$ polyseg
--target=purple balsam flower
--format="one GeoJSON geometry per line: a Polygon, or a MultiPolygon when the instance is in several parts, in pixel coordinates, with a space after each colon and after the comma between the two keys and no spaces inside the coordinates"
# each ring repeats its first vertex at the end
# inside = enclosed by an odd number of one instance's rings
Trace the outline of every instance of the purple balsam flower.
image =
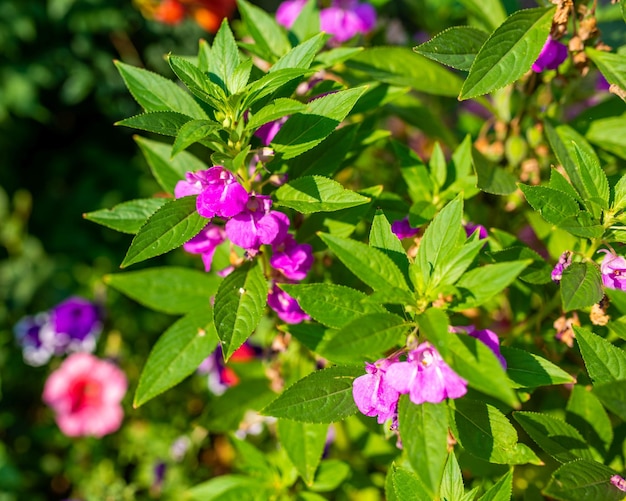
{"type": "Polygon", "coordinates": [[[610,483],[621,491],[626,492],[626,481],[625,479],[618,475],[613,475],[610,479],[610,483]]]}
{"type": "Polygon", "coordinates": [[[532,70],[537,73],[539,73],[545,70],[553,70],[557,69],[559,65],[563,63],[567,57],[568,53],[567,46],[555,40],[550,35],[548,38],[541,51],[537,59],[532,66],[532,70]]]}
{"type": "Polygon", "coordinates": [[[391,226],[391,231],[400,239],[414,238],[420,231],[420,229],[411,226],[409,220],[408,215],[402,219],[393,222],[391,226]]]}
{"type": "Polygon", "coordinates": [[[613,253],[606,249],[603,249],[597,252],[603,252],[606,254],[601,264],[601,270],[603,285],[608,288],[626,290],[626,259],[613,253]]]}
{"type": "Polygon", "coordinates": [[[305,5],[307,0],[286,0],[280,4],[276,12],[276,19],[277,23],[289,29],[292,27],[305,5]]]}
{"type": "Polygon", "coordinates": [[[464,396],[467,390],[467,382],[453,371],[442,358],[436,349],[429,342],[424,342],[409,353],[406,362],[398,362],[389,366],[386,372],[386,382],[402,395],[408,393],[411,401],[416,404],[421,404],[425,402],[438,403],[447,398],[455,399],[464,396]]]}
{"type": "Polygon", "coordinates": [[[310,316],[305,313],[300,307],[296,299],[292,297],[275,284],[268,294],[267,303],[270,308],[275,311],[279,318],[283,321],[289,324],[298,324],[305,320],[310,320],[310,316]]]}
{"type": "Polygon", "coordinates": [[[205,227],[200,233],[183,245],[183,249],[188,252],[194,254],[200,254],[206,271],[210,271],[214,254],[217,247],[226,240],[226,235],[224,229],[220,226],[209,223],[205,227]]]}
{"type": "Polygon", "coordinates": [[[400,393],[389,384],[386,380],[386,374],[387,370],[392,364],[397,362],[397,359],[381,359],[372,364],[366,363],[366,374],[357,378],[353,382],[353,397],[356,405],[360,412],[367,416],[373,417],[377,415],[377,420],[380,425],[389,419],[393,419],[397,413],[397,406],[400,393]]]}
{"type": "Polygon", "coordinates": [[[366,3],[360,3],[356,0],[333,0],[331,6],[320,11],[320,30],[332,34],[331,44],[339,44],[348,40],[358,34],[366,34],[374,28],[376,23],[376,12],[373,6],[366,3]]]}
{"type": "Polygon", "coordinates": [[[291,235],[287,235],[285,239],[277,245],[273,245],[273,254],[270,259],[270,263],[272,267],[282,272],[285,277],[292,280],[303,280],[306,276],[312,265],[313,261],[312,247],[308,244],[299,244],[291,235]]]}
{"type": "Polygon", "coordinates": [[[564,270],[569,267],[572,262],[572,251],[566,251],[561,254],[558,261],[553,269],[551,273],[551,279],[556,283],[560,283],[564,270]]]}
{"type": "Polygon", "coordinates": [[[288,119],[290,117],[286,116],[277,120],[269,122],[264,124],[255,131],[254,135],[260,139],[264,146],[269,146],[272,141],[283,125],[288,119]]]}
{"type": "Polygon", "coordinates": [[[478,231],[478,235],[479,239],[487,239],[488,235],[487,229],[482,225],[469,222],[464,225],[465,232],[468,238],[478,231]]]}
{"type": "Polygon", "coordinates": [[[258,195],[251,195],[243,211],[237,214],[226,223],[225,230],[228,237],[233,243],[247,250],[256,251],[262,245],[276,245],[283,241],[287,234],[289,226],[289,220],[287,216],[280,212],[270,210],[272,202],[268,196],[258,195]]]}

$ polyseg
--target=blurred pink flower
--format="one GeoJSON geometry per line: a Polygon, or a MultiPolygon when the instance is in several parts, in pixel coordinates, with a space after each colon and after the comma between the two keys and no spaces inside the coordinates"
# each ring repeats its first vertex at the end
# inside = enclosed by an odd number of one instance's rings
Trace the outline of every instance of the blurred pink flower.
{"type": "Polygon", "coordinates": [[[123,410],[120,403],[124,396],[127,388],[127,381],[123,372],[113,364],[86,353],[76,353],[69,356],[56,371],[51,374],[45,384],[43,395],[43,401],[55,411],[57,424],[63,433],[68,436],[90,436],[101,437],[115,431],[120,427],[123,417],[123,410]]]}

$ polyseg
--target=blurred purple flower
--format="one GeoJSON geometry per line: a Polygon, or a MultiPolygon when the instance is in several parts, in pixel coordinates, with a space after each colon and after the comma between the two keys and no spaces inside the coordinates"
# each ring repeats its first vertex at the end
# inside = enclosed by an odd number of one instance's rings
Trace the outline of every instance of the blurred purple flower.
{"type": "Polygon", "coordinates": [[[412,227],[409,222],[409,217],[407,216],[402,219],[393,222],[391,226],[391,231],[400,239],[413,238],[420,232],[419,228],[412,227]]]}
{"type": "Polygon", "coordinates": [[[472,236],[478,230],[479,239],[487,239],[488,235],[487,229],[482,225],[469,222],[464,225],[465,232],[468,238],[472,236]]]}
{"type": "Polygon", "coordinates": [[[533,72],[539,73],[545,70],[556,70],[560,64],[564,62],[568,54],[567,46],[555,40],[550,35],[548,38],[541,51],[536,61],[533,63],[532,68],[533,72]]]}
{"type": "Polygon", "coordinates": [[[79,348],[87,338],[95,338],[100,332],[102,328],[100,317],[100,312],[97,306],[89,301],[80,297],[74,296],[62,302],[50,310],[50,319],[57,338],[66,337],[68,341],[67,348],[71,350],[75,346],[79,348]]]}
{"type": "Polygon", "coordinates": [[[24,361],[29,365],[34,366],[40,366],[46,364],[54,354],[57,349],[54,342],[54,333],[50,325],[48,313],[40,313],[33,316],[27,316],[21,319],[14,327],[14,331],[17,343],[22,347],[24,361]]]}
{"type": "Polygon", "coordinates": [[[183,245],[183,249],[188,252],[194,254],[200,254],[206,271],[210,271],[214,254],[217,247],[226,240],[226,235],[223,227],[208,223],[200,233],[183,245]]]}
{"type": "Polygon", "coordinates": [[[289,226],[289,220],[287,216],[280,212],[270,210],[272,202],[268,196],[258,195],[250,195],[243,211],[235,215],[226,223],[225,230],[228,237],[233,243],[247,250],[256,251],[262,244],[275,245],[281,242],[286,237],[289,226]]]}
{"type": "Polygon", "coordinates": [[[365,34],[372,30],[376,24],[376,12],[373,6],[366,3],[360,3],[356,0],[333,0],[331,6],[320,11],[320,30],[326,32],[334,36],[330,39],[330,44],[340,44],[350,39],[357,34],[365,34]]]}
{"type": "Polygon", "coordinates": [[[270,260],[271,266],[283,273],[286,278],[293,280],[304,280],[313,263],[312,247],[308,244],[299,244],[291,235],[287,235],[285,239],[277,245],[273,245],[273,254],[270,260]]]}
{"type": "Polygon", "coordinates": [[[555,283],[559,283],[562,278],[563,271],[571,264],[572,251],[566,251],[561,254],[558,261],[553,269],[551,273],[551,278],[555,283]]]}
{"type": "Polygon", "coordinates": [[[393,419],[397,412],[397,406],[400,393],[387,382],[386,377],[387,369],[393,364],[397,362],[397,359],[381,359],[373,363],[365,363],[367,374],[356,378],[353,382],[353,397],[356,405],[360,412],[367,416],[373,417],[377,415],[377,420],[380,425],[389,419],[393,419]]]}
{"type": "Polygon", "coordinates": [[[276,19],[277,23],[289,29],[290,29],[300,14],[307,0],[286,0],[280,4],[276,12],[276,19]]]}
{"type": "Polygon", "coordinates": [[[438,403],[447,398],[453,399],[462,397],[466,392],[467,381],[460,377],[450,368],[437,351],[430,343],[424,342],[409,353],[406,362],[399,362],[391,364],[387,369],[385,378],[388,384],[402,395],[408,393],[411,401],[416,404],[421,404],[425,402],[438,403]]]}
{"type": "MultiPolygon", "coordinates": [[[[218,345],[215,351],[204,360],[199,366],[197,372],[208,375],[208,389],[215,395],[221,395],[229,388],[239,383],[239,378],[231,367],[227,366],[224,361],[221,345],[218,345]]],[[[229,361],[238,362],[245,362],[254,359],[257,355],[257,350],[246,341],[231,356],[229,361]]]]}
{"type": "Polygon", "coordinates": [[[298,324],[305,320],[310,320],[310,316],[305,313],[300,307],[297,300],[279,288],[277,284],[274,284],[273,288],[268,292],[267,303],[270,308],[275,311],[279,318],[283,321],[289,324],[298,324]]]}
{"type": "Polygon", "coordinates": [[[626,258],[617,255],[606,249],[602,249],[597,252],[604,252],[605,256],[601,264],[601,270],[603,285],[608,288],[626,290],[626,258]]]}

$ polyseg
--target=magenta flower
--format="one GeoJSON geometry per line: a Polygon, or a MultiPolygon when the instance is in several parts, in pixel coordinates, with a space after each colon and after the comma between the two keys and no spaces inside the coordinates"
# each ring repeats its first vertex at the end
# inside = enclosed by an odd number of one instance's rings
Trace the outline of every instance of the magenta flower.
{"type": "Polygon", "coordinates": [[[572,261],[571,259],[572,255],[572,251],[566,251],[561,254],[557,263],[553,269],[551,273],[551,278],[555,283],[559,283],[562,278],[563,271],[568,267],[569,267],[572,261]]]}
{"type": "Polygon", "coordinates": [[[183,245],[183,249],[188,252],[194,254],[200,254],[207,272],[211,270],[212,261],[216,248],[225,241],[226,237],[224,229],[220,226],[209,223],[205,227],[200,233],[183,245]]]}
{"type": "Polygon", "coordinates": [[[464,225],[465,232],[468,238],[472,236],[478,230],[479,239],[487,239],[488,235],[487,229],[482,225],[469,222],[464,225]]]}
{"type": "Polygon", "coordinates": [[[307,0],[286,0],[280,4],[276,12],[276,19],[277,23],[289,29],[291,28],[301,12],[306,3],[307,0]]]}
{"type": "Polygon", "coordinates": [[[376,12],[373,6],[366,3],[360,3],[356,0],[333,0],[331,7],[320,10],[320,30],[332,34],[331,44],[339,44],[348,40],[358,34],[366,34],[374,28],[376,23],[376,12]]]}
{"type": "Polygon", "coordinates": [[[500,349],[500,341],[496,333],[488,329],[477,330],[472,324],[468,326],[464,326],[450,327],[450,332],[456,332],[454,333],[464,332],[480,341],[484,344],[491,350],[501,363],[502,366],[506,371],[507,365],[506,359],[502,355],[500,349]]]}
{"type": "Polygon", "coordinates": [[[610,479],[610,483],[616,487],[620,490],[624,492],[626,492],[626,480],[620,476],[618,475],[613,475],[610,479]]]}
{"type": "Polygon", "coordinates": [[[272,141],[283,125],[287,121],[289,117],[285,116],[277,120],[269,122],[264,124],[255,131],[254,135],[260,139],[264,146],[269,146],[272,141]]]}
{"type": "Polygon", "coordinates": [[[393,419],[397,413],[397,406],[400,393],[389,384],[385,378],[387,370],[392,364],[397,362],[397,359],[381,359],[372,364],[366,363],[366,374],[357,378],[353,382],[353,397],[356,405],[360,412],[369,417],[377,416],[377,420],[380,425],[389,419],[393,419]]]}
{"type": "Polygon", "coordinates": [[[416,236],[420,231],[420,229],[411,226],[409,221],[409,217],[407,216],[400,220],[393,222],[391,226],[391,231],[400,239],[412,238],[416,236]]]}
{"type": "Polygon", "coordinates": [[[178,182],[175,188],[175,197],[179,198],[183,196],[198,195],[197,202],[197,210],[200,215],[207,218],[217,216],[226,218],[234,216],[244,209],[249,196],[246,190],[239,183],[234,174],[221,166],[216,166],[203,170],[193,173],[186,173],[186,180],[178,182]]]}
{"type": "Polygon", "coordinates": [[[291,235],[287,235],[285,239],[277,245],[273,246],[273,254],[270,259],[270,263],[272,267],[282,272],[285,277],[292,280],[301,280],[305,278],[313,263],[312,247],[308,244],[298,244],[291,235]]]}
{"type": "Polygon", "coordinates": [[[411,401],[416,404],[421,404],[425,402],[438,403],[447,398],[453,399],[462,397],[466,392],[467,381],[456,374],[446,363],[435,348],[429,342],[424,342],[408,354],[407,361],[394,363],[387,368],[385,377],[388,384],[402,395],[408,393],[411,401]]]}
{"type": "Polygon", "coordinates": [[[555,40],[550,35],[548,38],[541,51],[537,59],[532,66],[532,70],[537,73],[539,73],[545,70],[553,70],[557,69],[559,65],[563,63],[567,57],[568,53],[567,46],[555,40]]]}
{"type": "Polygon", "coordinates": [[[120,427],[123,417],[123,410],[120,404],[127,389],[127,382],[124,374],[116,365],[85,353],[77,353],[69,356],[56,371],[51,374],[45,384],[42,400],[55,411],[57,425],[66,436],[90,436],[101,437],[115,431],[120,427]]]}
{"type": "Polygon", "coordinates": [[[601,264],[601,270],[603,285],[608,288],[626,290],[626,259],[613,253],[606,249],[603,249],[597,252],[603,252],[606,254],[601,264]]]}
{"type": "Polygon", "coordinates": [[[281,289],[275,284],[268,294],[267,301],[268,306],[277,313],[278,317],[283,321],[289,324],[298,324],[305,320],[310,320],[310,316],[305,313],[300,307],[296,299],[295,299],[281,289]]]}
{"type": "Polygon", "coordinates": [[[251,195],[243,211],[235,215],[226,223],[225,230],[228,237],[233,243],[247,250],[256,251],[262,244],[275,245],[281,242],[286,237],[289,226],[289,220],[287,216],[280,212],[270,210],[272,202],[268,196],[258,195],[251,195]]]}

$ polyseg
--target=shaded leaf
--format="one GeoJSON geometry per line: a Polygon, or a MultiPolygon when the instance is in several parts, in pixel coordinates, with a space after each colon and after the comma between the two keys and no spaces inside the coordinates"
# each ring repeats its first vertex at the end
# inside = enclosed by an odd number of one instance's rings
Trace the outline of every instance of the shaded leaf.
{"type": "Polygon", "coordinates": [[[612,469],[594,461],[583,459],[564,464],[552,474],[552,479],[542,493],[546,495],[561,501],[599,500],[606,501],[619,501],[624,499],[624,493],[610,483],[610,479],[615,473],[612,469]]]}
{"type": "Polygon", "coordinates": [[[341,184],[331,179],[320,176],[306,176],[294,180],[280,187],[275,193],[277,204],[294,209],[304,214],[308,214],[316,212],[329,212],[356,206],[370,202],[370,199],[350,190],[344,189],[341,184]]]}
{"type": "Polygon", "coordinates": [[[103,209],[83,214],[84,218],[123,233],[136,234],[150,216],[166,203],[169,199],[161,198],[150,198],[148,199],[139,199],[121,203],[110,209],[103,209]]]}
{"type": "Polygon", "coordinates": [[[582,327],[573,326],[576,336],[576,340],[589,375],[596,384],[611,382],[626,379],[626,354],[623,349],[618,347],[587,329],[582,327]]]}
{"type": "Polygon", "coordinates": [[[315,473],[320,462],[325,445],[328,429],[328,424],[323,424],[299,422],[283,419],[279,419],[277,425],[277,430],[281,445],[305,482],[310,485],[313,481],[315,473]]]}
{"type": "Polygon", "coordinates": [[[477,54],[489,35],[485,32],[481,30],[467,26],[455,26],[442,31],[430,40],[414,48],[416,52],[428,58],[457,69],[465,71],[469,71],[472,63],[477,54]]]}
{"type": "Polygon", "coordinates": [[[516,388],[533,388],[550,385],[574,383],[575,378],[556,365],[544,358],[526,351],[506,346],[501,346],[501,353],[507,361],[507,374],[510,379],[516,388]]]}

